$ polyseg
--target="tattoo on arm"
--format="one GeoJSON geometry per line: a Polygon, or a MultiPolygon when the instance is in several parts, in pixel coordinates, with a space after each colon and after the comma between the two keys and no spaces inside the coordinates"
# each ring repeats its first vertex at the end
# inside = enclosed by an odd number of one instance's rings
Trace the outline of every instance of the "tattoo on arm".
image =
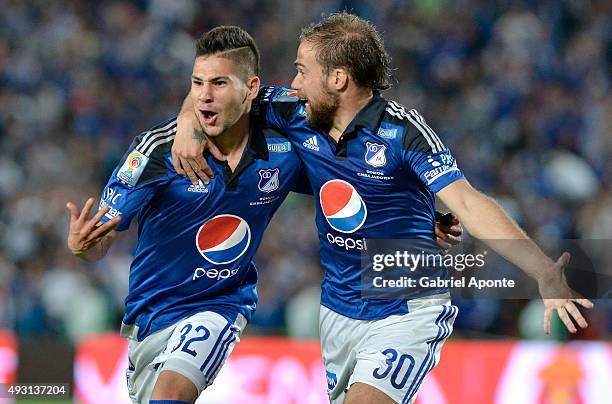
{"type": "Polygon", "coordinates": [[[192,136],[192,139],[196,139],[201,145],[205,138],[203,131],[199,130],[194,128],[192,136]]]}

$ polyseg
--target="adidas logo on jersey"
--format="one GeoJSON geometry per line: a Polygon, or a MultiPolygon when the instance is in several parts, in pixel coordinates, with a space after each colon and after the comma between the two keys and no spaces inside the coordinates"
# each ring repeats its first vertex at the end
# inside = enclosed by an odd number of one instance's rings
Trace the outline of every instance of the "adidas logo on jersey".
{"type": "Polygon", "coordinates": [[[317,136],[315,135],[303,142],[303,146],[310,149],[314,151],[318,151],[320,150],[318,144],[317,136]]]}
{"type": "Polygon", "coordinates": [[[208,193],[209,191],[208,187],[200,180],[198,180],[198,184],[196,185],[190,185],[187,190],[188,192],[201,193],[208,193]]]}

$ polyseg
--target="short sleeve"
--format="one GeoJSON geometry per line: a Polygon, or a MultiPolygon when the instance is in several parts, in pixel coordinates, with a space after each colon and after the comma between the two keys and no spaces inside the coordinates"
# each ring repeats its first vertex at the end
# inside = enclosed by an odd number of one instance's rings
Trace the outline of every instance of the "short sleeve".
{"type": "Polygon", "coordinates": [[[169,182],[169,170],[164,162],[163,155],[154,151],[149,153],[138,149],[145,139],[146,134],[151,132],[146,132],[136,138],[113,172],[102,192],[99,209],[109,205],[109,210],[101,220],[105,222],[120,215],[122,219],[116,230],[122,231],[128,229],[131,221],[150,201],[162,185],[169,182]]]}
{"type": "Polygon", "coordinates": [[[464,178],[464,175],[458,167],[457,162],[449,149],[445,147],[436,133],[416,110],[412,109],[406,113],[406,117],[410,122],[409,129],[404,132],[402,157],[405,165],[418,176],[422,183],[435,194],[448,185],[460,179],[464,178]]]}

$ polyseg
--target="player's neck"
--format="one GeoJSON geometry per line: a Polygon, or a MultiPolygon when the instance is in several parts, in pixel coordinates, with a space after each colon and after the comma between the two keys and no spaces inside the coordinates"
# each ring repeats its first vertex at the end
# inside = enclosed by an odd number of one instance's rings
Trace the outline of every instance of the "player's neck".
{"type": "Polygon", "coordinates": [[[350,93],[344,94],[341,100],[340,105],[335,114],[332,128],[328,134],[337,141],[338,141],[346,129],[357,115],[371,100],[374,95],[370,89],[364,90],[356,89],[350,93]]]}
{"type": "Polygon", "coordinates": [[[248,141],[250,124],[249,114],[247,113],[242,116],[235,124],[220,135],[214,138],[214,142],[221,154],[225,156],[228,164],[233,171],[238,164],[242,156],[245,147],[248,141]]]}

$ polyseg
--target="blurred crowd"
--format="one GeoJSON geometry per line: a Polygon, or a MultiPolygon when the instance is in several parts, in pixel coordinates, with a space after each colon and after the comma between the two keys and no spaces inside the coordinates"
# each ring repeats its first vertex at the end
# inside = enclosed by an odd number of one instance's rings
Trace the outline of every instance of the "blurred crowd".
{"type": "MultiPolygon", "coordinates": [[[[475,186],[493,196],[537,240],[576,238],[612,240],[612,69],[612,3],[604,0],[531,1],[437,0],[397,1],[268,0],[200,1],[191,0],[87,1],[0,0],[0,327],[14,330],[22,337],[59,336],[73,342],[92,332],[119,328],[135,236],[133,229],[118,240],[106,259],[94,265],[84,265],[69,255],[65,243],[68,221],[67,200],[82,205],[88,196],[96,196],[135,135],[177,113],[188,88],[194,53],[194,37],[219,24],[241,25],[253,35],[261,49],[263,83],[290,85],[299,28],[333,11],[348,9],[373,22],[380,29],[392,58],[396,83],[384,96],[419,110],[458,159],[459,165],[475,186]]],[[[311,198],[294,195],[287,200],[271,224],[256,259],[260,272],[260,305],[248,332],[275,335],[316,336],[320,272],[311,198]]],[[[455,337],[540,337],[542,305],[539,301],[465,301],[458,301],[462,313],[457,320],[455,337]]],[[[604,299],[590,315],[592,327],[578,336],[591,339],[608,338],[612,330],[612,306],[604,299]]]]}

